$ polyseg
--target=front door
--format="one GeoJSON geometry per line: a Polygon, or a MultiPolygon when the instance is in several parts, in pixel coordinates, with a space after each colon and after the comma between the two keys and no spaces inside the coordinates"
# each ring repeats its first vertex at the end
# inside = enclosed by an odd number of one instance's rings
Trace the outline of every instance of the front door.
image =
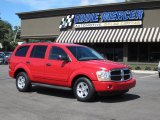
{"type": "Polygon", "coordinates": [[[49,52],[48,59],[46,63],[45,71],[46,79],[48,79],[47,82],[49,79],[50,83],[51,84],[63,86],[67,86],[67,82],[69,81],[67,81],[69,76],[70,66],[71,62],[66,61],[62,60],[59,59],[59,56],[67,56],[67,55],[63,48],[62,48],[55,46],[51,46],[49,52]]]}

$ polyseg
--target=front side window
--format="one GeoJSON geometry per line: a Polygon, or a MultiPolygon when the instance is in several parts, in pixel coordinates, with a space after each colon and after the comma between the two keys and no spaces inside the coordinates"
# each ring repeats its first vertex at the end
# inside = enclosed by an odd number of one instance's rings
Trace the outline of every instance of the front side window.
{"type": "Polygon", "coordinates": [[[44,58],[45,57],[45,53],[47,48],[47,46],[41,45],[35,45],[32,50],[30,57],[33,58],[44,58]]]}
{"type": "Polygon", "coordinates": [[[98,53],[94,50],[90,48],[81,46],[69,46],[67,47],[77,60],[81,61],[90,60],[103,60],[104,58],[98,53]]]}
{"type": "Polygon", "coordinates": [[[50,51],[49,58],[51,60],[59,60],[59,56],[67,56],[66,52],[62,49],[58,47],[54,46],[55,47],[52,47],[50,51]]]}
{"type": "Polygon", "coordinates": [[[30,46],[22,46],[18,48],[15,54],[15,56],[24,57],[25,57],[28,51],[29,47],[30,46]]]}

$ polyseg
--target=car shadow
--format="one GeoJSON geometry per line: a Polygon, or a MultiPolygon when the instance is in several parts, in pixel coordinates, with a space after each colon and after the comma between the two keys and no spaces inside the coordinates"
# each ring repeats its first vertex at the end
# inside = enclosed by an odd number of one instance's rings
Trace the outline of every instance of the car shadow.
{"type": "Polygon", "coordinates": [[[120,96],[99,96],[99,98],[96,98],[96,101],[99,102],[112,103],[116,103],[120,102],[131,101],[137,99],[141,98],[140,97],[139,95],[128,93],[125,94],[120,96]]]}
{"type": "Polygon", "coordinates": [[[36,93],[50,96],[54,96],[64,98],[75,99],[74,95],[72,91],[73,90],[68,90],[58,89],[45,87],[39,86],[32,86],[32,88],[30,92],[36,92],[36,93]]]}
{"type": "MultiPolygon", "coordinates": [[[[59,89],[51,88],[40,86],[32,86],[32,88],[30,92],[36,92],[36,93],[45,95],[50,96],[54,96],[64,98],[70,99],[74,99],[76,100],[75,96],[74,95],[72,90],[67,90],[59,89]]],[[[134,94],[127,93],[121,96],[101,96],[97,95],[95,100],[92,102],[98,102],[111,103],[115,103],[129,101],[137,99],[141,98],[139,97],[141,96],[134,94]]]]}

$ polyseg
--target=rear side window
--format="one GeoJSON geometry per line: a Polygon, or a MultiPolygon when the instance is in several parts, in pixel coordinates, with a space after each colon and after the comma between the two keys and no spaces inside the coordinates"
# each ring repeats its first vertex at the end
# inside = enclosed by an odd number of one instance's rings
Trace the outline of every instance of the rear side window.
{"type": "Polygon", "coordinates": [[[45,53],[47,48],[47,46],[41,45],[36,45],[38,46],[34,46],[31,53],[30,57],[33,58],[44,58],[45,57],[45,53]]]}
{"type": "Polygon", "coordinates": [[[30,46],[22,46],[18,48],[15,54],[15,56],[24,57],[25,57],[28,51],[29,47],[30,46]]]}

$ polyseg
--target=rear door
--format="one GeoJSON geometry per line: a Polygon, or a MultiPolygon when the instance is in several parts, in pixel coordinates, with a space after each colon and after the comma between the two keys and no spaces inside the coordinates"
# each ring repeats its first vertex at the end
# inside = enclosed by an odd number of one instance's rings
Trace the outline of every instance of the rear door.
{"type": "Polygon", "coordinates": [[[29,56],[27,61],[26,62],[27,65],[31,72],[33,79],[32,81],[39,82],[44,82],[43,78],[44,80],[45,65],[46,61],[45,58],[45,54],[47,49],[47,45],[34,45],[31,51],[30,56],[29,56]]]}
{"type": "Polygon", "coordinates": [[[64,49],[60,47],[56,46],[50,46],[47,59],[46,64],[45,74],[47,81],[49,80],[51,84],[59,85],[62,86],[66,86],[67,84],[67,82],[69,75],[70,68],[71,62],[67,61],[60,60],[58,56],[68,56],[64,49]]]}

